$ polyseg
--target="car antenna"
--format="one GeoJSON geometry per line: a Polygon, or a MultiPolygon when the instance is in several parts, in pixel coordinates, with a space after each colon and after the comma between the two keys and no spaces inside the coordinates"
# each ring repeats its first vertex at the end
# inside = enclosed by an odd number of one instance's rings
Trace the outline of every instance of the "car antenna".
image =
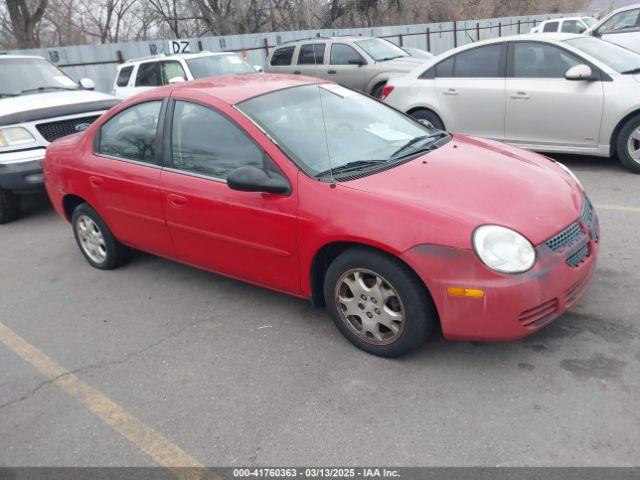
{"type": "MultiPolygon", "coordinates": [[[[321,111],[324,134],[326,150],[327,152],[327,158],[329,166],[330,182],[331,188],[335,188],[336,184],[334,179],[332,166],[331,163],[331,157],[328,139],[325,115],[323,102],[319,76],[318,73],[318,66],[317,62],[315,44],[311,44],[314,61],[314,71],[321,111]]],[[[306,9],[307,11],[308,29],[312,31],[310,9],[309,4],[309,0],[305,0],[306,9]]],[[[325,44],[324,43],[326,49],[326,42],[325,44]]],[[[323,59],[324,61],[324,54],[323,59]]]]}

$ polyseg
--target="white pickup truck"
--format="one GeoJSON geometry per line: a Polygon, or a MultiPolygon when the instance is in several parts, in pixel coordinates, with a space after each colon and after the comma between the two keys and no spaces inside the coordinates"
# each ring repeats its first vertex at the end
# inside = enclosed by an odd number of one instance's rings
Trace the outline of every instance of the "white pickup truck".
{"type": "Polygon", "coordinates": [[[114,96],[93,92],[94,84],[90,79],[82,79],[78,84],[55,66],[42,58],[31,56],[0,55],[0,224],[16,219],[20,213],[20,195],[44,192],[42,164],[47,145],[55,139],[81,131],[107,110],[119,102],[114,96]]]}

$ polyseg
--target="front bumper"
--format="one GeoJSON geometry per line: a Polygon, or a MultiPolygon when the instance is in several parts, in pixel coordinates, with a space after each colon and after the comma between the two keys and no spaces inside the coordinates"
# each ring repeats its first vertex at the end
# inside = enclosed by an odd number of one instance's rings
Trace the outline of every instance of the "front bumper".
{"type": "Polygon", "coordinates": [[[453,340],[513,340],[522,338],[535,332],[552,322],[578,301],[588,288],[594,274],[599,247],[599,226],[594,212],[593,223],[596,235],[590,236],[587,225],[581,225],[585,232],[583,244],[573,244],[563,252],[554,251],[545,243],[536,248],[538,259],[533,269],[523,274],[507,275],[492,271],[479,260],[473,251],[433,245],[419,245],[406,252],[400,257],[415,269],[429,290],[437,307],[444,337],[453,340]],[[447,289],[451,287],[484,290],[484,297],[478,298],[448,295],[447,289]],[[568,265],[575,259],[575,254],[586,245],[590,254],[575,266],[568,265]]]}
{"type": "Polygon", "coordinates": [[[0,188],[19,194],[39,193],[44,191],[44,185],[43,168],[41,163],[44,158],[45,152],[45,147],[17,152],[10,152],[0,153],[0,188]]]}

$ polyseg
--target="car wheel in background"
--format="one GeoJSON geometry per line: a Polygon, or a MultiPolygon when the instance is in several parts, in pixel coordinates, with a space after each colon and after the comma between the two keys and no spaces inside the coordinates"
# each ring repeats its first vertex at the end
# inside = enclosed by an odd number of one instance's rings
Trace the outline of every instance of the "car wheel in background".
{"type": "Polygon", "coordinates": [[[444,124],[438,115],[432,111],[427,109],[418,109],[409,113],[414,118],[418,120],[423,120],[428,122],[435,128],[441,130],[445,130],[444,124]]]}
{"type": "Polygon", "coordinates": [[[324,283],[324,294],[327,307],[336,325],[341,332],[351,343],[365,351],[383,357],[395,357],[407,353],[423,344],[430,336],[437,318],[435,307],[423,283],[409,267],[387,254],[364,248],[353,248],[342,253],[332,262],[326,273],[324,283]]]}
{"type": "Polygon", "coordinates": [[[371,96],[375,98],[380,98],[382,94],[383,89],[386,84],[386,82],[381,82],[374,87],[371,92],[371,96]]]}
{"type": "Polygon", "coordinates": [[[618,157],[622,164],[628,169],[636,173],[640,173],[640,115],[636,115],[628,120],[623,127],[620,132],[617,139],[616,149],[618,157]]]}
{"type": "Polygon", "coordinates": [[[82,203],[75,208],[72,217],[72,223],[75,239],[82,253],[91,266],[96,268],[107,270],[116,268],[127,259],[128,249],[117,241],[110,231],[106,224],[95,210],[86,203],[82,203]]]}
{"type": "Polygon", "coordinates": [[[0,188],[0,224],[6,223],[12,221],[16,219],[20,216],[20,198],[16,195],[10,192],[0,188]]]}

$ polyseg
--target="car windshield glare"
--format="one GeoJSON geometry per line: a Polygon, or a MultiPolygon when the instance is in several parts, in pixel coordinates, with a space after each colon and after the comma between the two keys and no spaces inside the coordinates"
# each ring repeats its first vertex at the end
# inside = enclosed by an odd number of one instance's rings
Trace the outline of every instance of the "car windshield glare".
{"type": "Polygon", "coordinates": [[[355,42],[358,46],[364,50],[373,60],[378,61],[390,60],[396,58],[405,57],[410,56],[405,51],[388,41],[377,38],[373,38],[355,42]]]}
{"type": "Polygon", "coordinates": [[[382,163],[396,161],[394,154],[416,137],[432,136],[441,132],[417,122],[387,106],[369,97],[335,84],[321,84],[288,88],[249,99],[239,104],[238,108],[261,127],[305,172],[312,176],[351,164],[382,163]]]}
{"type": "Polygon", "coordinates": [[[619,73],[634,72],[640,68],[640,55],[632,51],[612,43],[591,37],[582,37],[566,40],[565,43],[579,50],[605,64],[614,70],[619,73]]]}
{"type": "Polygon", "coordinates": [[[76,83],[58,68],[43,59],[31,58],[0,58],[0,94],[11,95],[30,94],[54,90],[74,90],[79,88],[76,83]]]}
{"type": "Polygon", "coordinates": [[[194,79],[198,79],[215,76],[226,75],[232,75],[252,73],[257,73],[254,68],[237,55],[215,55],[193,58],[186,61],[189,66],[194,79]]]}

